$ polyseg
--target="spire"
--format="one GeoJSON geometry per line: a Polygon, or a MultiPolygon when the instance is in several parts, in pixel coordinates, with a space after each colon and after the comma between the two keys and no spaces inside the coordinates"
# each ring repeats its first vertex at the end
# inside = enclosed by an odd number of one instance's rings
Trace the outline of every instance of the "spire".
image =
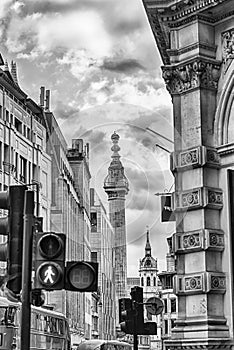
{"type": "Polygon", "coordinates": [[[13,80],[15,83],[16,84],[18,85],[17,70],[16,62],[11,61],[11,73],[13,80]]]}
{"type": "Polygon", "coordinates": [[[151,246],[149,240],[149,230],[147,226],[147,233],[146,231],[147,237],[145,249],[145,256],[151,256],[151,246]]]}
{"type": "Polygon", "coordinates": [[[112,157],[111,155],[112,160],[108,169],[108,174],[104,181],[104,188],[108,193],[110,188],[112,193],[113,189],[115,191],[119,191],[117,190],[123,191],[124,195],[128,193],[129,187],[128,181],[124,173],[124,168],[120,160],[120,156],[118,152],[120,151],[120,148],[118,144],[120,137],[116,132],[114,132],[111,137],[113,144],[111,148],[113,152],[112,157]]]}

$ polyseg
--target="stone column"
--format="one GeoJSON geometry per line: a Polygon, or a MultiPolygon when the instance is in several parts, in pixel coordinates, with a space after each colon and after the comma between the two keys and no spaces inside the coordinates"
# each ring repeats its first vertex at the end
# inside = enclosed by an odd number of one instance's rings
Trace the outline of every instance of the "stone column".
{"type": "MultiPolygon", "coordinates": [[[[219,176],[220,160],[215,146],[216,142],[214,135],[214,120],[216,108],[216,98],[218,83],[220,75],[221,62],[216,59],[213,54],[207,55],[207,50],[202,53],[191,47],[179,57],[171,53],[172,64],[165,65],[162,69],[167,88],[172,97],[174,116],[174,152],[172,156],[171,169],[175,177],[174,207],[176,216],[176,231],[173,238],[176,261],[175,292],[178,297],[178,319],[172,333],[172,340],[165,345],[170,349],[187,348],[225,348],[230,346],[229,339],[229,330],[224,313],[224,295],[226,291],[226,276],[222,269],[222,256],[224,249],[224,233],[221,228],[220,221],[220,212],[223,207],[223,192],[219,185],[219,176]]],[[[213,30],[210,25],[206,25],[195,18],[189,27],[187,24],[187,33],[182,29],[171,35],[171,46],[176,45],[175,41],[186,41],[187,47],[192,39],[192,31],[199,33],[205,30],[209,33],[212,45],[213,30]]],[[[198,46],[201,39],[198,35],[198,46]]]]}

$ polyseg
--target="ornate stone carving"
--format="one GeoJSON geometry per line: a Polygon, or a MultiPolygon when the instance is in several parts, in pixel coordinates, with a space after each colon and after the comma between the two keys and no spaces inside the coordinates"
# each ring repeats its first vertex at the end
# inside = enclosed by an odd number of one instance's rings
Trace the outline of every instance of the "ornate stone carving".
{"type": "Polygon", "coordinates": [[[183,254],[189,253],[193,251],[209,250],[218,251],[224,251],[224,234],[222,230],[201,229],[201,230],[186,232],[182,233],[178,232],[174,233],[173,238],[173,246],[174,252],[178,253],[183,254]]]}
{"type": "Polygon", "coordinates": [[[221,190],[206,188],[207,198],[207,206],[214,208],[221,209],[223,205],[223,195],[222,190],[221,190]]]}
{"type": "Polygon", "coordinates": [[[216,149],[211,149],[207,148],[206,151],[206,157],[207,163],[211,164],[209,165],[218,166],[219,168],[220,164],[220,157],[216,149]]]}
{"type": "Polygon", "coordinates": [[[231,58],[232,60],[234,57],[234,28],[222,33],[222,57],[225,63],[226,60],[231,58]]]}
{"type": "Polygon", "coordinates": [[[180,155],[180,166],[182,167],[197,164],[199,160],[198,148],[185,152],[181,152],[180,155]]]}
{"type": "Polygon", "coordinates": [[[185,207],[197,206],[200,202],[200,195],[199,190],[198,190],[191,192],[187,193],[183,193],[182,196],[182,206],[185,207]]]}
{"type": "Polygon", "coordinates": [[[201,241],[199,231],[198,233],[194,233],[188,234],[183,235],[182,241],[182,245],[183,249],[189,249],[194,248],[201,247],[201,241]]]}
{"type": "Polygon", "coordinates": [[[222,273],[223,274],[209,273],[209,276],[208,281],[209,279],[208,286],[208,291],[212,292],[223,293],[226,291],[226,276],[222,273]]]}
{"type": "Polygon", "coordinates": [[[220,166],[220,158],[218,154],[216,149],[212,148],[208,148],[204,146],[198,146],[198,147],[190,149],[175,153],[175,152],[171,154],[172,159],[171,164],[171,171],[184,171],[188,169],[199,167],[206,165],[210,167],[219,168],[220,166]]]}
{"type": "Polygon", "coordinates": [[[222,33],[222,57],[224,65],[224,72],[225,74],[230,65],[234,56],[234,28],[231,29],[222,33]]]}
{"type": "Polygon", "coordinates": [[[170,66],[166,66],[162,67],[162,75],[165,81],[167,89],[172,94],[177,94],[185,92],[192,89],[199,88],[217,89],[219,77],[220,77],[220,64],[209,61],[204,61],[200,59],[197,59],[193,61],[183,65],[170,66]]]}
{"type": "Polygon", "coordinates": [[[202,275],[198,275],[196,276],[190,277],[186,277],[185,280],[185,291],[202,291],[203,287],[203,284],[202,275]]]}
{"type": "Polygon", "coordinates": [[[226,277],[224,273],[220,272],[203,272],[190,275],[179,275],[175,276],[175,289],[177,294],[187,294],[210,293],[225,293],[226,289],[226,277]]]}
{"type": "Polygon", "coordinates": [[[176,209],[187,210],[188,210],[202,206],[201,189],[202,188],[197,188],[199,189],[195,189],[178,193],[176,195],[176,209]]]}
{"type": "Polygon", "coordinates": [[[219,210],[222,209],[223,205],[223,193],[221,189],[216,188],[204,187],[200,187],[200,188],[189,190],[179,192],[175,193],[175,199],[176,199],[175,203],[176,205],[175,210],[193,210],[191,209],[206,207],[219,210]]]}

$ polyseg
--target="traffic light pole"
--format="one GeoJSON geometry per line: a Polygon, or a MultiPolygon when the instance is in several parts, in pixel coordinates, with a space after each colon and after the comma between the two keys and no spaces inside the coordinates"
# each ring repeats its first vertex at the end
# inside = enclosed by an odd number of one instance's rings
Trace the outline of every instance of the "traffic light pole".
{"type": "Polygon", "coordinates": [[[138,335],[136,334],[135,333],[133,337],[134,343],[134,350],[138,350],[138,335]]]}
{"type": "Polygon", "coordinates": [[[33,236],[34,216],[34,191],[27,190],[25,191],[24,212],[23,242],[23,250],[22,273],[22,299],[21,322],[21,331],[20,329],[21,337],[21,349],[26,350],[30,350],[30,336],[31,314],[31,305],[30,301],[31,283],[32,257],[32,240],[33,236]]]}

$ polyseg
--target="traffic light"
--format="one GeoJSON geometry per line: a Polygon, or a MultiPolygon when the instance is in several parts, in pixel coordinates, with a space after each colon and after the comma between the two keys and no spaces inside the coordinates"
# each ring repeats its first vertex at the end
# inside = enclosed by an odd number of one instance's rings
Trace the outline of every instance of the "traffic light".
{"type": "Polygon", "coordinates": [[[34,289],[56,290],[64,289],[65,275],[65,252],[66,238],[65,234],[59,233],[49,232],[39,233],[35,232],[36,247],[35,268],[35,272],[34,289]]]}
{"type": "Polygon", "coordinates": [[[122,331],[127,334],[134,334],[134,320],[135,312],[133,309],[132,300],[129,298],[123,298],[119,299],[119,320],[121,331],[122,331]]]}
{"type": "Polygon", "coordinates": [[[33,289],[31,292],[31,304],[35,306],[39,307],[43,305],[45,301],[45,294],[40,290],[42,289],[33,289]]]}
{"type": "Polygon", "coordinates": [[[72,262],[67,262],[66,269],[66,277],[65,288],[66,290],[84,292],[90,292],[97,291],[98,285],[98,263],[94,262],[80,261],[70,261],[72,262]]]}
{"type": "Polygon", "coordinates": [[[135,310],[135,320],[136,330],[136,334],[143,334],[140,332],[142,332],[144,325],[144,316],[143,297],[143,288],[139,287],[140,286],[136,286],[132,288],[130,294],[132,298],[133,309],[135,310]]]}
{"type": "Polygon", "coordinates": [[[8,236],[7,251],[7,288],[11,290],[14,294],[19,294],[21,290],[22,266],[22,258],[23,236],[23,227],[24,219],[23,221],[24,201],[25,191],[27,190],[27,186],[21,185],[14,185],[9,187],[7,191],[0,192],[0,208],[9,210],[8,217],[2,217],[0,221],[0,234],[6,235],[8,236]]]}
{"type": "Polygon", "coordinates": [[[157,326],[156,322],[146,322],[145,324],[144,322],[143,329],[140,330],[139,334],[142,335],[157,335],[157,326]]]}

